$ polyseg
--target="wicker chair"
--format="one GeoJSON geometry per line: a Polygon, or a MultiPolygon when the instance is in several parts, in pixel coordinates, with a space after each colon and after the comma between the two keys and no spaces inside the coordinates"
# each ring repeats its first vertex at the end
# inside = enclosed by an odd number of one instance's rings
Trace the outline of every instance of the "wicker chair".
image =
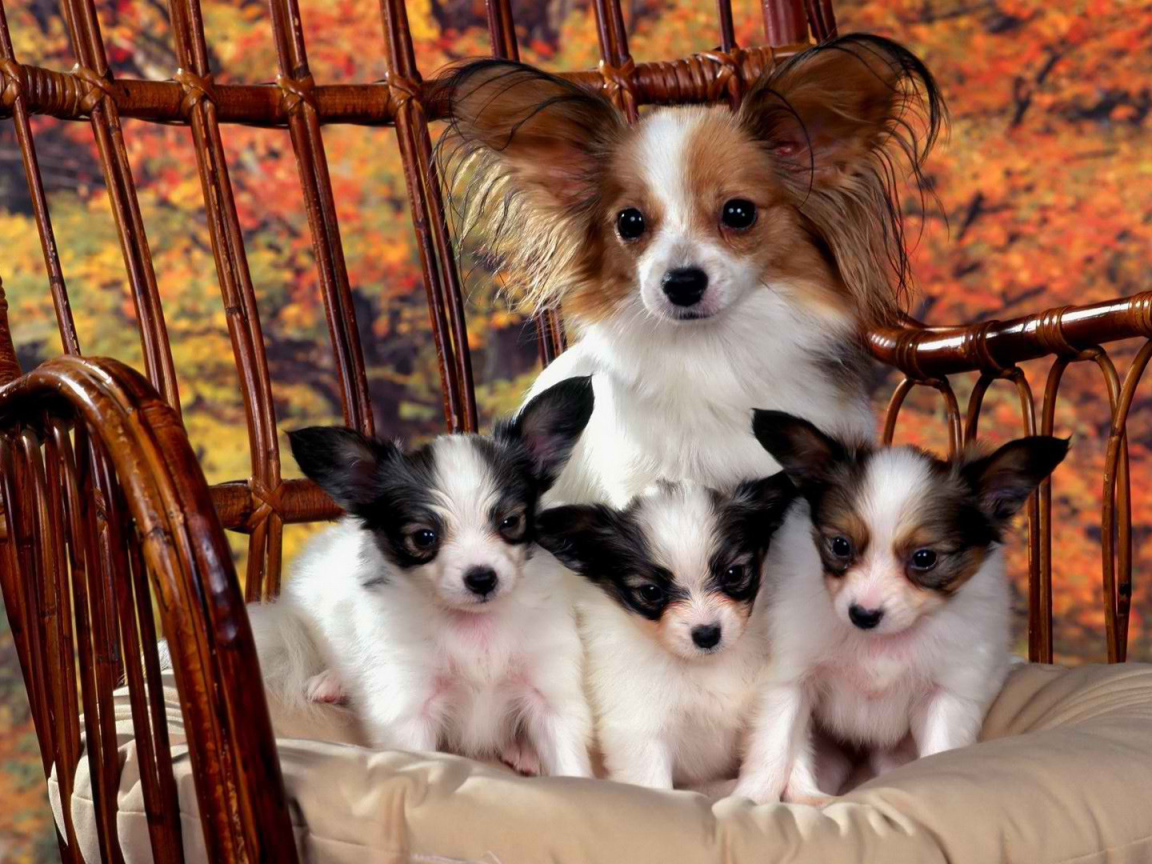
{"type": "MultiPolygon", "coordinates": [[[[113,691],[125,679],[149,844],[155,861],[182,861],[192,832],[212,861],[296,861],[293,814],[302,806],[287,795],[243,603],[279,591],[283,526],[335,517],[333,502],[308,481],[282,479],[270,380],[256,301],[221,142],[222,123],[289,128],[303,186],[347,424],[371,433],[373,419],[321,131],[323,124],[393,125],[400,143],[441,374],[445,420],[451,430],[475,430],[477,417],[458,272],[434,164],[421,83],[403,0],[381,0],[389,76],[380,83],[327,86],[312,80],[296,0],[270,0],[280,75],[276,86],[216,85],[212,80],[198,0],[170,0],[170,11],[180,69],[172,81],[118,81],[109,70],[93,0],[61,0],[79,66],[61,72],[19,63],[0,4],[0,116],[14,122],[66,354],[26,373],[19,368],[2,304],[0,326],[0,491],[4,510],[0,580],[30,699],[45,771],[61,799],[59,848],[65,861],[80,861],[71,797],[79,768],[86,768],[99,854],[107,861],[124,860],[117,811],[121,766],[113,691]],[[122,117],[190,126],[236,366],[243,382],[252,465],[250,478],[208,487],[184,432],[165,319],[121,130],[122,117]],[[120,238],[143,344],[145,376],[113,359],[81,357],[28,118],[35,113],[91,122],[120,238]],[[168,635],[194,793],[178,788],[150,604],[155,597],[168,635]],[[246,591],[241,593],[223,530],[249,534],[246,591]],[[181,821],[182,790],[195,799],[200,827],[181,821]]],[[[1113,411],[1104,477],[1103,578],[1109,661],[1125,661],[1131,583],[1131,521],[1125,425],[1134,392],[1152,352],[1146,341],[1124,381],[1119,379],[1104,346],[1115,340],[1152,336],[1152,293],[1084,307],[1064,307],[1013,320],[944,328],[907,325],[869,334],[874,357],[904,372],[886,415],[885,438],[891,439],[903,401],[913,387],[934,387],[944,398],[953,448],[976,434],[984,393],[1000,378],[1019,390],[1023,429],[1051,432],[1061,376],[1070,363],[1095,363],[1104,375],[1113,411]],[[1054,357],[1038,424],[1032,395],[1017,362],[1054,357]],[[964,417],[945,375],[979,375],[964,417]]],[[[767,46],[744,48],[735,44],[731,3],[718,2],[720,49],[673,62],[635,63],[630,54],[619,0],[596,0],[600,70],[570,74],[571,80],[604,92],[631,118],[641,105],[738,100],[746,82],[808,41],[836,34],[829,0],[764,0],[767,46]]],[[[1051,491],[1046,485],[1029,507],[1029,652],[1041,664],[1052,659],[1051,491]]],[[[487,0],[493,54],[515,59],[517,46],[509,0],[487,0]]],[[[539,328],[544,363],[565,348],[559,320],[551,313],[539,328]]]]}

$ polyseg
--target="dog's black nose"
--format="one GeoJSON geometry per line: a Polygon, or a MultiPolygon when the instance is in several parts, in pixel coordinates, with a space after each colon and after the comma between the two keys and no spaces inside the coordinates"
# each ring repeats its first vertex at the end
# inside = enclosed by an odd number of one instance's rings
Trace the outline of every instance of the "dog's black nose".
{"type": "Polygon", "coordinates": [[[467,572],[464,577],[464,582],[467,588],[476,595],[483,597],[491,593],[497,585],[498,581],[497,575],[493,569],[488,567],[474,567],[467,572]]]}
{"type": "Polygon", "coordinates": [[[720,626],[716,625],[701,625],[692,629],[691,633],[693,641],[700,649],[710,649],[716,646],[720,641],[722,632],[720,626]]]}
{"type": "Polygon", "coordinates": [[[695,267],[689,267],[670,270],[665,273],[662,283],[665,294],[674,305],[684,307],[693,306],[700,300],[708,286],[708,275],[702,270],[695,267]]]}
{"type": "Polygon", "coordinates": [[[854,604],[849,607],[849,617],[852,623],[859,628],[865,630],[871,629],[877,626],[883,617],[884,613],[882,609],[874,609],[870,610],[854,604]]]}

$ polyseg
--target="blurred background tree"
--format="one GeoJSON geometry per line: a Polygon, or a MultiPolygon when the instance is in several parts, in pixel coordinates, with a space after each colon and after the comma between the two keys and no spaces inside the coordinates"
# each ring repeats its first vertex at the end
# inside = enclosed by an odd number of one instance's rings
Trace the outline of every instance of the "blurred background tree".
{"type": "MultiPolygon", "coordinates": [[[[945,0],[841,0],[835,4],[841,31],[873,31],[904,41],[932,67],[952,108],[952,134],[928,163],[937,198],[924,213],[913,197],[904,206],[925,225],[913,251],[918,287],[910,312],[931,323],[968,322],[1125,295],[1152,288],[1152,149],[1147,145],[1152,94],[1152,4],[1130,0],[945,0]]],[[[441,429],[438,379],[399,155],[392,129],[326,128],[324,133],[379,432],[413,441],[441,429]]],[[[214,270],[188,129],[129,121],[123,123],[166,312],[189,434],[211,483],[248,476],[249,466],[242,406],[214,270]]],[[[339,400],[295,162],[286,132],[229,126],[224,140],[264,328],[281,428],[339,421],[339,400]]],[[[141,365],[141,354],[118,246],[88,125],[36,117],[34,129],[83,350],[141,365]]],[[[1095,367],[1075,366],[1066,374],[1056,432],[1075,436],[1075,449],[1055,488],[1056,644],[1062,662],[1099,660],[1104,656],[1099,568],[1101,475],[1108,422],[1107,396],[1095,367]]],[[[0,617],[0,861],[55,860],[55,851],[35,742],[6,620],[0,617]]],[[[27,370],[60,350],[13,128],[0,122],[0,264],[21,361],[27,370]]],[[[466,262],[470,340],[484,425],[516,406],[537,368],[532,325],[493,294],[491,277],[478,262],[466,262]]],[[[360,0],[300,0],[311,63],[318,82],[371,81],[384,77],[384,45],[377,4],[360,0]]],[[[218,82],[272,81],[276,67],[267,7],[257,0],[202,0],[212,65],[218,82]]],[[[524,60],[551,68],[593,68],[598,60],[593,13],[586,0],[526,0],[514,3],[524,60]]],[[[116,74],[166,80],[177,68],[163,0],[97,0],[109,52],[116,74]]],[[[677,57],[714,47],[718,41],[712,0],[632,0],[624,3],[633,54],[639,60],[677,57]]],[[[427,76],[448,61],[488,53],[483,0],[408,0],[419,63],[427,76]]],[[[1133,658],[1152,659],[1146,565],[1152,552],[1152,492],[1147,483],[1152,441],[1152,404],[1141,394],[1128,423],[1132,456],[1136,585],[1130,643],[1133,658]]],[[[55,0],[6,4],[20,61],[65,69],[74,62],[55,0]]],[[[899,437],[943,450],[943,412],[931,394],[916,393],[906,407],[899,437]]],[[[996,384],[988,396],[981,432],[994,440],[1020,434],[1018,402],[1009,387],[996,384]]],[[[740,44],[755,44],[763,31],[758,2],[735,3],[740,44]]],[[[1012,562],[1023,634],[1024,556],[1018,543],[1012,562]]],[[[878,367],[872,383],[880,411],[897,379],[878,367]]],[[[1047,363],[1026,365],[1034,392],[1042,392],[1047,363]]],[[[285,538],[289,557],[309,530],[292,527],[285,538]]],[[[1113,353],[1122,374],[1135,349],[1125,345],[1113,353]]],[[[952,382],[963,401],[973,383],[965,375],[952,382]]],[[[298,477],[289,457],[284,474],[298,477]]]]}

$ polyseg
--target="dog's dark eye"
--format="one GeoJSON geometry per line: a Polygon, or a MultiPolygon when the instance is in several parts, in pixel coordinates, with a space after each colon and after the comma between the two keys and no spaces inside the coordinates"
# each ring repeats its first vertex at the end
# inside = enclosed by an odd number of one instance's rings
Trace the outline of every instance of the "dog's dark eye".
{"type": "Polygon", "coordinates": [[[938,556],[936,552],[930,549],[919,549],[912,553],[911,561],[912,567],[917,570],[926,571],[933,569],[936,565],[938,561],[938,556]]]}
{"type": "Polygon", "coordinates": [[[499,529],[502,534],[509,536],[517,536],[523,524],[523,515],[518,513],[514,513],[506,516],[499,522],[499,529]]]}
{"type": "Polygon", "coordinates": [[[737,230],[747,229],[753,225],[756,219],[756,206],[750,201],[743,199],[731,199],[723,205],[721,216],[722,223],[727,227],[737,230]]]}
{"type": "Polygon", "coordinates": [[[740,585],[744,580],[747,568],[743,565],[737,564],[727,568],[723,574],[722,581],[725,587],[735,587],[740,585]]]}
{"type": "Polygon", "coordinates": [[[665,596],[664,590],[655,584],[648,583],[639,587],[638,592],[641,599],[646,603],[653,605],[661,603],[665,596]]]}
{"type": "Polygon", "coordinates": [[[430,529],[421,529],[411,533],[410,538],[413,545],[420,550],[428,550],[434,547],[438,539],[436,532],[430,529]]]}
{"type": "Polygon", "coordinates": [[[624,240],[635,240],[642,236],[646,229],[644,214],[636,208],[627,208],[617,215],[616,225],[619,236],[624,240]]]}
{"type": "Polygon", "coordinates": [[[840,558],[848,558],[852,555],[853,549],[851,541],[847,538],[843,536],[837,536],[832,538],[829,544],[830,549],[833,555],[840,558]]]}

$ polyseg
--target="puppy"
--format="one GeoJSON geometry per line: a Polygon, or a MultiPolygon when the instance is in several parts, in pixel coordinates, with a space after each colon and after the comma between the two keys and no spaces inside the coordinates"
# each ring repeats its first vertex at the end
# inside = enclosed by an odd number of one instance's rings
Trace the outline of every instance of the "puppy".
{"type": "Polygon", "coordinates": [[[562,468],[593,410],[593,392],[588,378],[574,378],[549,389],[530,402],[514,421],[499,425],[493,437],[445,435],[410,453],[344,428],[310,428],[290,434],[292,450],[302,470],[349,514],[302,554],[279,602],[250,610],[259,653],[269,688],[284,700],[337,701],[345,691],[373,746],[417,751],[441,749],[476,758],[500,758],[523,772],[590,777],[591,714],[583,693],[582,651],[562,565],[536,547],[537,504],[562,468]]]}
{"type": "Polygon", "coordinates": [[[793,496],[790,481],[781,475],[744,483],[724,494],[692,483],[661,484],[620,511],[603,505],[564,506],[543,511],[540,518],[540,544],[597,588],[580,607],[589,685],[599,741],[611,779],[663,789],[733,777],[738,766],[738,743],[765,660],[765,640],[753,634],[758,618],[754,611],[766,548],[793,496]]]}
{"type": "Polygon", "coordinates": [[[969,451],[948,463],[912,447],[876,448],[834,440],[803,419],[772,411],[757,411],[753,422],[755,435],[795,482],[807,506],[794,508],[778,535],[779,567],[768,610],[773,667],[759,703],[757,720],[736,793],[759,801],[820,801],[825,793],[836,793],[846,774],[833,769],[817,783],[811,736],[816,729],[870,754],[874,774],[898,763],[910,732],[913,759],[975,743],[988,706],[1003,684],[1009,665],[1010,596],[1002,549],[1010,518],[1064,458],[1069,442],[1043,435],[1016,440],[987,455],[969,451]]]}
{"type": "Polygon", "coordinates": [[[479,242],[515,279],[527,306],[562,308],[575,344],[539,376],[530,397],[570,376],[593,374],[597,397],[595,415],[548,503],[610,502],[620,507],[659,478],[690,479],[718,489],[779,468],[747,432],[753,407],[778,408],[808,417],[825,428],[863,437],[873,432],[860,332],[869,325],[893,320],[909,279],[897,185],[902,164],[916,177],[942,123],[943,105],[930,71],[906,49],[886,39],[853,34],[802,52],[750,84],[739,111],[724,106],[655,108],[630,127],[606,98],[527,66],[492,59],[456,68],[434,91],[451,123],[440,153],[466,245],[479,242]]]}

